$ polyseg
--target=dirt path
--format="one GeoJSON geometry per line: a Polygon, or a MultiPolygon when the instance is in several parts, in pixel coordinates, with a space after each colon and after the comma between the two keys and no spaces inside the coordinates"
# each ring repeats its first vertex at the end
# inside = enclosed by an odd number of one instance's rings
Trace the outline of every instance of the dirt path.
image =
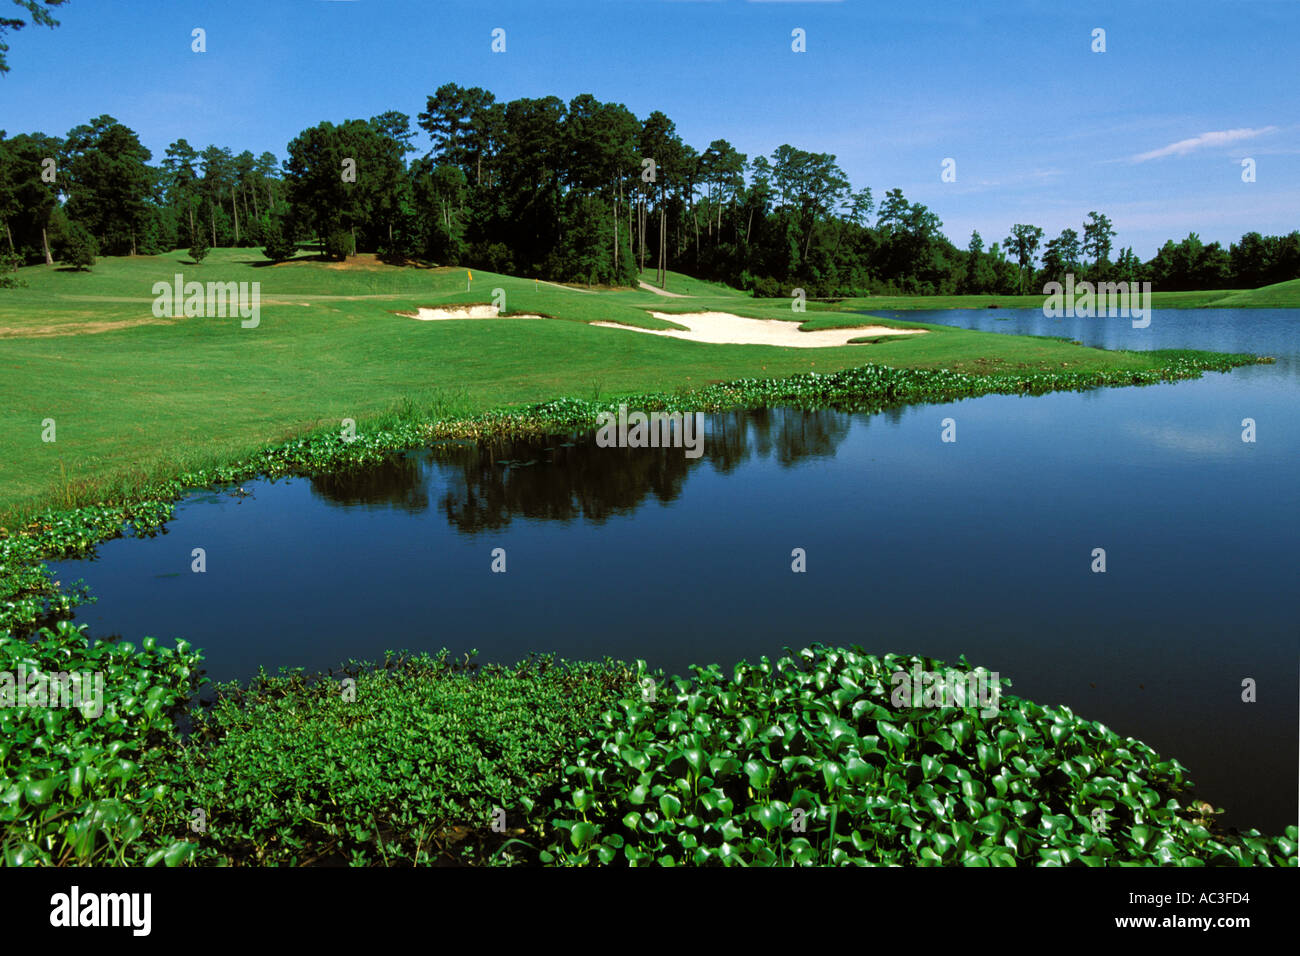
{"type": "Polygon", "coordinates": [[[653,286],[643,281],[638,280],[638,284],[641,289],[652,292],[661,296],[675,298],[680,298],[691,297],[683,294],[672,293],[653,286]]]}

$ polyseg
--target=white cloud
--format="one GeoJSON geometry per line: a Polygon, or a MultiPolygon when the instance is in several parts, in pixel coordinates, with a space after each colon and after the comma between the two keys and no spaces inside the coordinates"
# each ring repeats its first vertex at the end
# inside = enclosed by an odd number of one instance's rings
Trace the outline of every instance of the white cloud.
{"type": "Polygon", "coordinates": [[[1277,126],[1269,126],[1258,129],[1248,128],[1206,132],[1191,138],[1178,141],[1158,149],[1136,155],[1131,158],[1131,162],[1138,163],[1175,155],[1181,156],[1202,148],[1223,146],[1243,140],[1254,138],[1277,130],[1277,126]]]}

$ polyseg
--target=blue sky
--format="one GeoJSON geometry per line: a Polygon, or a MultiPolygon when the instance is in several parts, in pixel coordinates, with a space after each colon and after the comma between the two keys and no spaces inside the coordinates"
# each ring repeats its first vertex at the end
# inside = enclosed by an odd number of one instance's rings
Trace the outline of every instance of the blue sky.
{"type": "Polygon", "coordinates": [[[1092,208],[1110,215],[1122,243],[1148,258],[1163,240],[1195,233],[1226,245],[1251,228],[1276,234],[1300,228],[1300,122],[1296,81],[1300,59],[1300,3],[1283,0],[1101,3],[841,0],[530,0],[523,2],[440,0],[72,0],[57,14],[61,27],[8,33],[10,73],[0,78],[0,129],[59,134],[105,112],[136,130],[157,161],[175,138],[285,156],[288,139],[318,121],[371,116],[391,108],[418,115],[428,94],[446,81],[488,88],[500,98],[587,93],[626,105],[639,116],[660,108],[697,150],[722,137],[752,157],[784,143],[835,155],[856,186],[869,185],[878,199],[893,186],[933,209],[959,247],[978,228],[987,243],[1004,238],[1015,221],[1042,225],[1049,236],[1079,225],[1092,208]],[[208,53],[192,53],[190,30],[206,29],[208,53]],[[491,53],[491,30],[506,29],[506,53],[491,53]],[[1255,158],[1257,182],[1242,183],[1241,159],[1255,158]],[[791,30],[806,30],[807,53],[791,52],[791,30]],[[1092,30],[1106,29],[1106,53],[1092,53],[1092,30]],[[941,182],[941,162],[955,159],[957,182],[941,182]]]}

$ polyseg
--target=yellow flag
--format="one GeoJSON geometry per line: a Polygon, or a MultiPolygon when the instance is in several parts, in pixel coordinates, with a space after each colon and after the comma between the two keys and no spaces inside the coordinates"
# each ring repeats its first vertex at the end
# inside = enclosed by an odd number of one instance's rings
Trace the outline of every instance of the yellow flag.
{"type": "Polygon", "coordinates": [[[472,271],[468,270],[467,271],[467,276],[469,281],[472,281],[472,271]]]}

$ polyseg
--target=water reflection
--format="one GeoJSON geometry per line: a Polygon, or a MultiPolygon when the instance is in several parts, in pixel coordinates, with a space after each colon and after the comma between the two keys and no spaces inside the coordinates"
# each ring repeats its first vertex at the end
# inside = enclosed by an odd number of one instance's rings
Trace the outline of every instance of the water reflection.
{"type": "Polygon", "coordinates": [[[831,459],[851,428],[852,416],[832,409],[804,412],[787,409],[766,409],[705,415],[705,457],[688,459],[680,448],[643,449],[601,448],[591,434],[450,444],[398,457],[376,466],[309,479],[313,496],[336,507],[385,507],[412,514],[428,511],[436,497],[437,507],[457,531],[469,534],[504,529],[515,517],[569,523],[581,518],[599,525],[615,515],[630,514],[652,499],[666,505],[680,497],[689,472],[702,466],[725,476],[752,461],[770,460],[784,469],[813,458],[831,459]]]}
{"type": "Polygon", "coordinates": [[[386,506],[410,514],[417,514],[428,510],[427,475],[418,458],[410,456],[396,456],[379,464],[342,473],[313,476],[310,480],[310,487],[315,497],[328,504],[342,508],[365,506],[386,506]]]}

